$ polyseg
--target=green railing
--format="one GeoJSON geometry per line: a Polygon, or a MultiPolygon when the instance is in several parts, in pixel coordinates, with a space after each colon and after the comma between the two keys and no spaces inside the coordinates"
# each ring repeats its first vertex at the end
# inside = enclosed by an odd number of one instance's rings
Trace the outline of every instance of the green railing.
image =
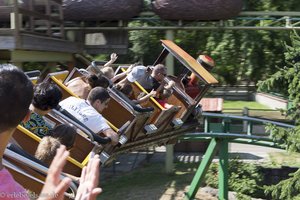
{"type": "Polygon", "coordinates": [[[202,132],[188,133],[181,137],[180,136],[180,140],[188,141],[203,140],[210,140],[210,143],[202,160],[191,183],[189,190],[185,195],[185,199],[194,199],[197,192],[213,159],[218,151],[219,161],[219,190],[218,199],[224,200],[228,200],[228,144],[233,142],[239,143],[250,144],[275,148],[285,149],[285,146],[277,143],[270,138],[268,133],[258,135],[253,133],[253,124],[259,124],[263,125],[272,124],[280,127],[293,129],[296,126],[264,119],[260,119],[251,117],[243,116],[237,116],[225,114],[221,114],[209,113],[204,112],[203,117],[204,131],[202,132]],[[242,123],[246,127],[246,131],[239,133],[232,133],[230,132],[233,121],[238,121],[242,123]],[[219,123],[222,126],[214,127],[219,123]],[[211,123],[213,118],[213,126],[211,123]],[[216,133],[216,130],[221,131],[216,133]],[[218,121],[217,123],[214,121],[218,121]]]}

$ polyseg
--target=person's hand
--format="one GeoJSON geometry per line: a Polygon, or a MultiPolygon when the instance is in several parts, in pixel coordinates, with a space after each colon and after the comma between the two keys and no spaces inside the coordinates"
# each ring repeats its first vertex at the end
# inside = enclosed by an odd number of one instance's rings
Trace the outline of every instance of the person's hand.
{"type": "Polygon", "coordinates": [[[110,138],[111,138],[111,142],[113,145],[117,145],[119,141],[119,137],[117,133],[111,129],[106,129],[108,130],[103,131],[104,135],[110,138]]]}
{"type": "Polygon", "coordinates": [[[116,53],[112,53],[110,56],[111,60],[110,58],[111,63],[115,62],[116,61],[118,57],[116,53]]]}
{"type": "Polygon", "coordinates": [[[82,171],[80,180],[80,184],[78,188],[75,200],[95,200],[97,197],[102,191],[102,189],[98,187],[99,182],[100,168],[100,162],[99,155],[96,155],[90,159],[88,165],[83,168],[82,171]]]}
{"type": "Polygon", "coordinates": [[[70,185],[71,179],[66,177],[61,180],[60,176],[63,168],[66,163],[66,160],[69,155],[69,153],[64,145],[61,145],[57,150],[56,156],[54,158],[49,168],[46,180],[45,179],[45,184],[38,199],[39,200],[50,200],[54,199],[59,200],[64,199],[64,193],[70,185]]]}
{"type": "Polygon", "coordinates": [[[175,86],[175,82],[172,80],[170,81],[169,81],[168,85],[171,87],[175,86]]]}
{"type": "Polygon", "coordinates": [[[167,89],[171,89],[174,85],[175,87],[175,83],[172,79],[171,82],[170,80],[165,88],[167,89]]]}
{"type": "Polygon", "coordinates": [[[152,97],[155,97],[157,93],[155,90],[153,90],[148,94],[152,97]]]}
{"type": "Polygon", "coordinates": [[[130,65],[127,70],[126,69],[127,74],[131,72],[133,69],[134,68],[137,66],[137,63],[130,65]]]}

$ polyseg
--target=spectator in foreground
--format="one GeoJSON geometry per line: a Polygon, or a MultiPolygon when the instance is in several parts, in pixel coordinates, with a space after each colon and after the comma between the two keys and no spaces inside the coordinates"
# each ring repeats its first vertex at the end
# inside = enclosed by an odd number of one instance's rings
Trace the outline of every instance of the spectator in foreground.
{"type": "MultiPolygon", "coordinates": [[[[18,68],[10,64],[0,64],[0,112],[5,114],[1,117],[0,124],[0,191],[8,196],[1,196],[2,200],[10,199],[11,195],[15,194],[19,194],[19,200],[25,200],[29,199],[25,189],[13,179],[12,175],[4,167],[2,162],[5,149],[17,126],[22,120],[29,120],[30,113],[28,109],[33,97],[33,87],[31,82],[25,74],[18,68]]],[[[40,195],[39,200],[60,200],[64,199],[64,193],[69,186],[71,179],[69,178],[65,178],[61,180],[60,176],[63,168],[66,163],[66,159],[69,154],[62,145],[57,151],[57,153],[49,168],[47,177],[43,188],[40,195]]],[[[91,159],[87,167],[83,168],[79,187],[76,196],[76,200],[81,200],[86,199],[95,200],[97,196],[102,192],[101,188],[98,188],[99,167],[100,161],[98,155],[91,159]]]]}

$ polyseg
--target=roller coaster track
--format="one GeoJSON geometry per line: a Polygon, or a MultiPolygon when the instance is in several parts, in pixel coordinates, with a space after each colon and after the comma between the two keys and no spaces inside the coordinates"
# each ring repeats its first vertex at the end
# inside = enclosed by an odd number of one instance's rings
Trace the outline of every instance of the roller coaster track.
{"type": "Polygon", "coordinates": [[[218,198],[223,200],[228,199],[228,143],[239,143],[256,145],[275,148],[284,149],[286,148],[286,146],[275,141],[273,141],[269,134],[255,133],[253,128],[254,124],[260,124],[264,126],[269,124],[288,129],[292,129],[296,126],[292,125],[273,121],[269,120],[250,117],[238,116],[222,114],[203,113],[204,131],[188,133],[180,137],[180,140],[187,141],[197,141],[210,140],[210,143],[190,186],[189,191],[185,194],[185,199],[194,199],[195,196],[203,180],[212,160],[218,152],[219,156],[219,191],[218,198]],[[243,130],[237,133],[232,133],[230,132],[233,121],[237,121],[242,122],[243,126],[243,130]],[[211,123],[210,119],[213,119],[221,124],[222,132],[214,132],[213,127],[217,123],[209,124],[211,123]]]}
{"type": "Polygon", "coordinates": [[[97,25],[92,26],[87,23],[82,23],[80,27],[68,22],[65,25],[65,30],[90,30],[94,31],[113,30],[125,30],[129,31],[134,30],[294,30],[300,30],[300,12],[294,11],[243,11],[235,18],[226,20],[208,21],[192,21],[174,20],[172,21],[160,19],[155,13],[151,12],[143,12],[138,16],[127,21],[118,20],[118,23],[110,24],[106,22],[97,22],[97,25]],[[137,23],[131,23],[129,27],[128,25],[131,22],[139,22],[137,23]]]}
{"type": "Polygon", "coordinates": [[[189,133],[184,135],[180,140],[208,140],[212,138],[223,138],[227,139],[231,142],[257,145],[262,146],[283,149],[287,148],[285,146],[274,141],[265,133],[256,133],[253,131],[253,127],[256,124],[260,124],[263,126],[270,124],[280,127],[285,128],[294,128],[295,126],[293,125],[270,120],[251,117],[243,116],[238,116],[225,114],[207,113],[203,113],[204,127],[204,132],[198,133],[189,133]],[[209,124],[209,119],[213,119],[211,118],[218,119],[221,121],[223,132],[216,132],[209,129],[210,125],[209,124]],[[237,133],[230,133],[231,123],[233,121],[237,121],[242,122],[244,127],[245,131],[237,133]]]}

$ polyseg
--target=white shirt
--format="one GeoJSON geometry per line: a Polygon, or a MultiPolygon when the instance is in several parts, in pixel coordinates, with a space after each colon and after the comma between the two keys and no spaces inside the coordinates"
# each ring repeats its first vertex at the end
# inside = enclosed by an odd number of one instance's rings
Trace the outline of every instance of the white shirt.
{"type": "Polygon", "coordinates": [[[90,129],[95,133],[101,132],[106,130],[110,128],[106,122],[105,118],[92,107],[88,102],[88,101],[74,97],[70,97],[58,103],[60,106],[71,114],[90,129]]]}

